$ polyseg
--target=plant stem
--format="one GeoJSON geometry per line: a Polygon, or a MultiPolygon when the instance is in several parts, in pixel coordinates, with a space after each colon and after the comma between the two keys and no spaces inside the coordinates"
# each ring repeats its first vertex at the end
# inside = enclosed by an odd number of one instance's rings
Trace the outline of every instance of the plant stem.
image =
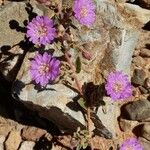
{"type": "Polygon", "coordinates": [[[93,150],[93,144],[91,138],[92,138],[91,125],[91,110],[89,105],[87,108],[87,128],[89,135],[89,141],[91,148],[91,150],[93,150]]]}
{"type": "MultiPolygon", "coordinates": [[[[70,66],[70,67],[73,72],[72,77],[74,78],[77,88],[77,89],[82,97],[83,97],[83,94],[82,87],[77,77],[76,73],[76,69],[74,65],[70,59],[68,52],[65,52],[65,57],[67,61],[70,66]]],[[[87,109],[87,128],[89,135],[89,142],[92,150],[93,150],[93,145],[91,139],[92,135],[91,130],[91,113],[90,115],[91,111],[90,106],[88,106],[87,109]]]]}
{"type": "Polygon", "coordinates": [[[60,4],[59,2],[58,7],[59,14],[61,14],[62,8],[62,0],[60,0],[60,4]]]}
{"type": "Polygon", "coordinates": [[[76,68],[75,67],[70,59],[69,55],[66,51],[65,53],[65,57],[67,61],[70,66],[70,67],[73,72],[72,76],[74,79],[78,90],[81,96],[83,96],[82,86],[81,85],[76,75],[76,71],[75,73],[76,68]]]}

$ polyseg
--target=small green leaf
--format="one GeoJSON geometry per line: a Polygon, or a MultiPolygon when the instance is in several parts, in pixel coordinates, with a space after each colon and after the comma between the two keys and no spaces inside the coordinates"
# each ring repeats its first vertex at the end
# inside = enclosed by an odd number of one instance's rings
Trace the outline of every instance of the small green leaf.
{"type": "Polygon", "coordinates": [[[85,105],[85,102],[83,98],[81,98],[77,101],[78,103],[82,108],[86,110],[87,109],[85,105]]]}
{"type": "Polygon", "coordinates": [[[84,143],[82,147],[84,148],[82,149],[86,149],[88,145],[88,143],[84,143]]]}
{"type": "Polygon", "coordinates": [[[81,150],[82,146],[79,144],[76,148],[76,150],[81,150]]]}
{"type": "Polygon", "coordinates": [[[76,72],[79,73],[80,73],[81,69],[81,61],[79,55],[76,60],[76,64],[75,62],[76,66],[76,72]]]}

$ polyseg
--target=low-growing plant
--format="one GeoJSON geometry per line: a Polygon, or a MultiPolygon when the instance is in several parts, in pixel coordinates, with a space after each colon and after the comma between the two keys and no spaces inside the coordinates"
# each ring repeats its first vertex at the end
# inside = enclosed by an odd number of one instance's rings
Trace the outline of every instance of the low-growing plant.
{"type": "MultiPolygon", "coordinates": [[[[27,26],[27,31],[26,36],[33,45],[40,50],[34,57],[31,61],[30,68],[30,72],[31,78],[34,82],[36,84],[40,85],[41,87],[45,87],[49,84],[53,83],[56,78],[60,76],[60,69],[63,64],[60,60],[47,51],[46,52],[42,49],[48,44],[53,44],[57,45],[59,42],[64,59],[67,63],[70,70],[71,78],[75,81],[76,85],[74,88],[79,94],[80,99],[77,102],[86,113],[87,129],[83,130],[78,129],[73,136],[78,142],[78,144],[76,148],[77,150],[84,149],[88,146],[92,146],[91,140],[93,133],[91,127],[92,120],[91,119],[91,108],[94,107],[91,102],[89,106],[87,97],[85,94],[85,90],[83,84],[82,86],[80,82],[77,75],[82,69],[82,63],[79,54],[74,63],[72,60],[71,57],[70,49],[74,49],[78,53],[82,52],[82,56],[87,60],[90,61],[92,57],[91,53],[85,50],[72,40],[71,28],[75,29],[79,32],[75,24],[73,24],[72,20],[73,16],[81,25],[88,27],[86,28],[91,28],[94,24],[96,20],[96,5],[94,0],[74,0],[73,7],[69,8],[62,9],[62,0],[58,6],[49,2],[40,0],[38,1],[42,3],[46,3],[46,5],[49,9],[53,8],[54,12],[54,17],[50,18],[46,16],[37,16],[30,21],[27,26]]],[[[107,93],[112,99],[114,101],[126,99],[132,95],[132,88],[131,84],[128,79],[128,76],[121,71],[117,71],[115,72],[111,72],[106,80],[105,89],[107,93]]]]}

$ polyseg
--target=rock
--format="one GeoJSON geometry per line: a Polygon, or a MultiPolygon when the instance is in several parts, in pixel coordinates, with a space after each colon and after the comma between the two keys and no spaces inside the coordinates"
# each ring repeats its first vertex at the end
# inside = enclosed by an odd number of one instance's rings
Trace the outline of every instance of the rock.
{"type": "Polygon", "coordinates": [[[148,92],[148,90],[141,86],[139,86],[139,88],[142,94],[147,94],[148,92]]]}
{"type": "Polygon", "coordinates": [[[150,76],[150,72],[149,71],[150,67],[150,63],[148,62],[150,62],[150,58],[144,58],[146,63],[146,66],[145,64],[144,69],[148,70],[149,74],[148,76],[150,76]]]}
{"type": "Polygon", "coordinates": [[[136,49],[140,49],[138,50],[141,51],[141,49],[145,48],[149,48],[145,46],[149,43],[150,38],[149,40],[150,33],[146,30],[141,30],[141,32],[138,43],[136,46],[136,49]]]}
{"type": "Polygon", "coordinates": [[[132,93],[135,98],[139,98],[141,94],[141,93],[138,87],[136,88],[134,88],[132,93]]]}
{"type": "Polygon", "coordinates": [[[75,141],[75,138],[74,141],[72,140],[72,137],[69,135],[68,136],[59,136],[58,139],[57,139],[60,144],[60,145],[63,145],[65,147],[69,149],[74,149],[77,146],[78,141],[75,141]],[[72,142],[73,141],[73,142],[72,142]]]}
{"type": "MultiPolygon", "coordinates": [[[[6,138],[10,132],[11,131],[15,130],[20,131],[21,131],[21,130],[24,126],[25,125],[19,124],[16,121],[6,118],[11,116],[6,116],[4,117],[0,116],[0,136],[3,136],[3,134],[6,138]]],[[[8,108],[10,108],[9,106],[8,108]]],[[[7,110],[8,112],[8,109],[7,110]]]]}
{"type": "MultiPolygon", "coordinates": [[[[44,136],[45,137],[42,137],[37,141],[35,146],[34,147],[35,150],[51,150],[52,148],[52,144],[53,144],[51,140],[51,136],[50,138],[48,138],[44,136]]],[[[61,145],[61,147],[62,147],[62,146],[61,145]]],[[[54,148],[54,150],[55,150],[55,149],[54,148]]]]}
{"type": "Polygon", "coordinates": [[[145,79],[145,85],[144,83],[145,88],[149,90],[150,88],[150,77],[149,77],[145,79]]]}
{"type": "Polygon", "coordinates": [[[58,145],[55,145],[53,144],[51,149],[54,150],[62,150],[62,147],[58,145]]]}
{"type": "Polygon", "coordinates": [[[21,150],[33,150],[35,145],[35,143],[31,141],[23,141],[21,144],[20,148],[18,149],[21,150]]]}
{"type": "MultiPolygon", "coordinates": [[[[8,119],[4,118],[5,117],[0,116],[0,124],[4,124],[8,123],[8,119]]],[[[2,111],[1,113],[3,114],[2,111]]]]}
{"type": "Polygon", "coordinates": [[[150,141],[150,123],[145,123],[143,127],[141,133],[143,134],[141,136],[150,141]]]}
{"type": "Polygon", "coordinates": [[[142,67],[142,69],[145,65],[145,60],[140,56],[136,56],[138,57],[134,57],[132,61],[133,62],[135,66],[140,67],[142,67]]]}
{"type": "Polygon", "coordinates": [[[127,8],[127,10],[132,12],[132,15],[136,16],[134,17],[136,18],[143,24],[147,24],[145,23],[149,22],[150,18],[150,11],[146,9],[142,8],[137,5],[132,4],[128,3],[126,3],[124,4],[125,8],[126,10],[127,8]]]}
{"type": "MultiPolygon", "coordinates": [[[[31,48],[31,44],[30,44],[24,40],[25,36],[25,32],[26,32],[24,23],[30,19],[32,17],[29,15],[35,15],[31,10],[31,6],[28,4],[24,2],[12,2],[7,4],[1,9],[0,10],[0,27],[1,35],[3,35],[4,36],[0,36],[0,58],[1,56],[0,63],[0,71],[8,81],[13,81],[15,78],[22,62],[24,55],[28,49],[30,46],[31,48]]],[[[32,5],[33,7],[34,12],[35,12],[42,15],[44,13],[39,9],[38,9],[36,5],[32,5]]]]}
{"type": "MultiPolygon", "coordinates": [[[[126,18],[124,18],[118,10],[117,7],[113,1],[107,1],[96,0],[97,10],[97,18],[95,23],[91,29],[81,25],[73,18],[73,22],[77,27],[79,32],[73,28],[70,29],[72,34],[72,41],[78,43],[84,48],[88,48],[89,52],[93,55],[90,61],[86,59],[81,57],[82,67],[81,72],[77,75],[82,85],[85,83],[93,82],[95,86],[103,83],[103,79],[100,75],[100,73],[107,75],[110,71],[115,70],[121,70],[129,74],[130,70],[130,66],[134,49],[139,35],[138,29],[135,24],[130,22],[126,22],[126,18]]],[[[30,64],[30,59],[35,55],[35,51],[31,53],[27,53],[12,88],[12,92],[13,96],[23,102],[27,107],[35,111],[38,111],[39,115],[51,121],[58,126],[59,129],[63,132],[75,132],[78,127],[85,129],[86,122],[80,107],[74,100],[78,93],[63,84],[61,79],[59,83],[51,85],[47,85],[46,89],[40,89],[37,92],[37,86],[31,83],[31,79],[28,71],[30,64]]],[[[103,125],[106,124],[106,120],[100,121],[100,118],[99,121],[95,122],[97,127],[96,127],[100,134],[108,138],[112,137],[110,131],[103,125]],[[106,130],[102,134],[102,128],[106,130]]],[[[74,61],[77,57],[76,50],[72,49],[70,50],[72,57],[74,61]]],[[[68,73],[64,79],[71,83],[69,84],[73,87],[75,83],[69,79],[68,73]]],[[[58,49],[55,44],[51,44],[48,48],[58,49]]],[[[62,56],[62,54],[57,54],[58,50],[54,52],[54,56],[62,56]]],[[[114,106],[114,111],[117,106],[114,106]]],[[[98,114],[98,119],[100,116],[98,114]]]]}
{"type": "Polygon", "coordinates": [[[18,46],[14,46],[16,47],[11,48],[8,53],[9,53],[11,54],[6,54],[6,56],[3,52],[1,53],[0,51],[0,55],[2,55],[2,57],[0,61],[0,72],[2,73],[6,80],[11,81],[13,81],[15,78],[19,69],[20,64],[18,64],[22,61],[20,60],[23,59],[23,49],[22,49],[18,46]]]}
{"type": "Polygon", "coordinates": [[[145,48],[143,48],[142,50],[141,48],[140,56],[145,57],[150,57],[150,50],[145,48]]]}
{"type": "Polygon", "coordinates": [[[118,118],[120,114],[120,110],[117,104],[113,103],[113,102],[110,97],[104,97],[103,99],[105,103],[105,106],[99,107],[98,112],[97,110],[97,114],[102,122],[103,122],[104,126],[111,132],[113,137],[116,137],[116,133],[117,135],[116,130],[117,126],[116,126],[118,123],[117,118],[118,118]]]}
{"type": "Polygon", "coordinates": [[[4,35],[0,37],[0,47],[7,46],[11,46],[9,47],[15,46],[15,45],[23,40],[24,40],[25,32],[24,26],[25,28],[24,22],[27,21],[28,21],[29,17],[32,18],[28,15],[32,15],[34,16],[37,14],[42,15],[43,13],[40,9],[39,10],[35,4],[32,5],[34,13],[32,10],[28,10],[31,8],[30,4],[23,2],[12,2],[6,5],[1,9],[0,10],[0,20],[1,24],[0,29],[2,35],[4,35]],[[29,11],[31,12],[28,12],[29,11]],[[28,14],[29,13],[31,14],[28,14]],[[10,15],[11,14],[13,15],[10,15]]]}
{"type": "Polygon", "coordinates": [[[0,135],[2,135],[7,136],[10,131],[15,127],[13,126],[12,126],[9,124],[0,124],[0,135]]]}
{"type": "Polygon", "coordinates": [[[0,136],[0,150],[4,150],[4,142],[6,138],[5,136],[0,136]]]}
{"type": "Polygon", "coordinates": [[[44,130],[39,128],[33,127],[26,127],[22,129],[22,137],[24,140],[31,141],[36,141],[45,134],[46,134],[46,130],[44,130]]]}
{"type": "MultiPolygon", "coordinates": [[[[103,122],[99,119],[99,115],[98,117],[95,113],[91,115],[91,119],[95,128],[94,131],[92,128],[94,135],[98,135],[107,139],[111,139],[116,136],[116,132],[114,131],[112,134],[109,130],[109,129],[106,128],[103,124],[103,122]]],[[[111,129],[113,126],[108,127],[111,129]]]]}
{"type": "Polygon", "coordinates": [[[142,69],[135,69],[133,75],[133,77],[131,79],[132,83],[136,85],[142,85],[140,86],[144,85],[145,77],[146,79],[146,74],[144,70],[142,69]]]}
{"type": "Polygon", "coordinates": [[[119,123],[121,130],[125,132],[128,131],[132,131],[136,125],[137,126],[139,124],[138,121],[134,121],[128,120],[121,118],[120,117],[119,123]]]}
{"type": "Polygon", "coordinates": [[[20,132],[16,131],[11,131],[6,141],[5,142],[5,146],[6,150],[17,150],[18,149],[20,144],[22,140],[20,134],[20,132]]]}
{"type": "Polygon", "coordinates": [[[21,2],[22,3],[20,3],[13,2],[6,5],[5,5],[3,9],[0,9],[0,20],[1,24],[0,28],[1,34],[4,36],[0,36],[0,50],[1,48],[0,54],[2,58],[1,57],[0,66],[0,72],[2,72],[2,73],[7,80],[12,81],[15,77],[17,73],[16,70],[18,69],[17,66],[19,65],[18,61],[22,59],[23,49],[21,49],[19,43],[24,40],[25,33],[22,32],[22,31],[24,27],[24,21],[28,19],[28,14],[26,10],[25,11],[26,4],[21,2]]]}
{"type": "Polygon", "coordinates": [[[140,49],[135,48],[133,55],[133,57],[137,57],[139,54],[140,53],[140,49]]]}
{"type": "Polygon", "coordinates": [[[150,1],[148,0],[138,0],[138,4],[142,7],[149,9],[150,9],[150,1]]]}
{"type": "Polygon", "coordinates": [[[149,141],[144,138],[140,137],[139,140],[141,144],[142,145],[144,150],[149,150],[150,146],[150,141],[149,141]]]}
{"type": "Polygon", "coordinates": [[[150,102],[147,100],[137,100],[139,101],[135,101],[128,104],[124,107],[124,112],[129,119],[137,121],[143,121],[150,120],[150,102]]]}
{"type": "Polygon", "coordinates": [[[22,2],[16,3],[17,2],[13,2],[6,5],[5,5],[3,9],[0,9],[0,20],[1,24],[0,29],[2,35],[4,35],[0,37],[0,47],[5,46],[10,46],[10,47],[15,45],[24,39],[25,34],[24,34],[22,30],[19,30],[19,25],[20,27],[24,27],[24,26],[23,22],[28,19],[28,14],[26,10],[25,11],[26,4],[22,2]],[[18,30],[20,31],[17,31],[16,27],[18,27],[18,30]],[[21,11],[22,13],[19,12],[21,11]],[[10,15],[11,14],[13,15],[10,15]]]}

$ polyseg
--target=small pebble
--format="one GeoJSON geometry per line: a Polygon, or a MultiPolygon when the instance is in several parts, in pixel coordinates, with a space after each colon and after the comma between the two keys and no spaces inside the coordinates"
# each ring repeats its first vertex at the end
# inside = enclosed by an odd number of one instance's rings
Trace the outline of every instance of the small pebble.
{"type": "Polygon", "coordinates": [[[141,86],[139,88],[142,94],[147,94],[148,92],[148,90],[141,86]]]}
{"type": "Polygon", "coordinates": [[[150,57],[150,50],[145,48],[141,50],[140,55],[140,56],[145,57],[150,57]]]}
{"type": "Polygon", "coordinates": [[[136,56],[138,57],[134,57],[132,61],[133,62],[135,66],[140,67],[144,67],[145,65],[145,60],[140,56],[136,56]]]}
{"type": "Polygon", "coordinates": [[[150,77],[149,77],[145,79],[145,83],[144,84],[145,88],[150,89],[150,77]]]}
{"type": "Polygon", "coordinates": [[[144,83],[146,76],[146,74],[144,70],[140,69],[135,69],[133,75],[133,77],[131,79],[132,83],[136,85],[141,85],[141,87],[144,83]]]}

